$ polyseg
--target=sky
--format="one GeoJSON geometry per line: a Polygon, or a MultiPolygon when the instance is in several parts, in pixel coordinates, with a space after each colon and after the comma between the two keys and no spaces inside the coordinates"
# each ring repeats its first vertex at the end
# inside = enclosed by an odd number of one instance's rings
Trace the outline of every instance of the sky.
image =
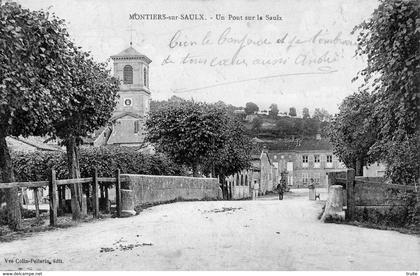
{"type": "Polygon", "coordinates": [[[275,102],[281,111],[286,111],[293,106],[300,113],[303,107],[308,107],[311,112],[316,108],[323,108],[334,114],[344,98],[357,90],[358,84],[350,82],[365,65],[363,57],[355,57],[356,36],[350,34],[353,28],[371,15],[378,3],[372,0],[261,0],[205,1],[191,0],[157,0],[153,1],[135,0],[19,0],[24,7],[32,9],[47,9],[65,20],[70,34],[75,43],[91,53],[96,60],[112,62],[109,57],[129,47],[131,41],[134,48],[151,59],[150,78],[151,97],[155,100],[164,100],[174,95],[189,99],[211,102],[223,101],[236,106],[243,106],[250,101],[256,103],[262,111],[275,102]],[[155,18],[147,18],[146,14],[155,14],[155,18]],[[166,19],[157,17],[166,14],[166,19]]]}

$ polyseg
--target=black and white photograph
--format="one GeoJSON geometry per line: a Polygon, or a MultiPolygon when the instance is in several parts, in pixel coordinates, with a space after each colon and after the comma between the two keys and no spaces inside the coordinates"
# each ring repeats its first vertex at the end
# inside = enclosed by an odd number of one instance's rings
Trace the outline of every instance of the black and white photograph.
{"type": "Polygon", "coordinates": [[[60,275],[71,272],[112,275],[134,272],[255,273],[265,272],[311,274],[334,272],[419,276],[420,269],[420,0],[122,0],[0,0],[0,276],[25,276],[60,275]]]}

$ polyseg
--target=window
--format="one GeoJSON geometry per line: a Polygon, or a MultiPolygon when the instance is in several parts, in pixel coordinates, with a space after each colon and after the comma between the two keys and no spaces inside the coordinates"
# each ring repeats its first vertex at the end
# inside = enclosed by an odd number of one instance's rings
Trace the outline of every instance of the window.
{"type": "Polygon", "coordinates": [[[332,155],[327,155],[327,163],[332,163],[332,155]]]}
{"type": "Polygon", "coordinates": [[[248,179],[246,174],[245,177],[245,186],[248,186],[248,179]]]}
{"type": "Polygon", "coordinates": [[[241,186],[245,185],[244,184],[244,179],[242,173],[241,175],[241,186]]]}
{"type": "Polygon", "coordinates": [[[308,155],[303,155],[302,158],[302,167],[306,168],[307,166],[308,168],[308,155]]]}
{"type": "Polygon", "coordinates": [[[293,171],[293,162],[287,162],[287,171],[290,171],[288,172],[293,171]]]}
{"type": "Polygon", "coordinates": [[[140,129],[140,123],[138,120],[134,122],[134,133],[139,133],[140,129]]]}
{"type": "Polygon", "coordinates": [[[133,84],[133,70],[132,66],[128,65],[125,65],[123,69],[123,83],[126,84],[133,84]]]}
{"type": "Polygon", "coordinates": [[[147,86],[147,70],[145,67],[143,71],[144,75],[144,86],[147,86]]]}
{"type": "Polygon", "coordinates": [[[327,155],[327,162],[326,167],[328,168],[332,168],[333,166],[332,159],[332,155],[327,155]]]}
{"type": "Polygon", "coordinates": [[[314,168],[320,168],[320,155],[314,155],[314,168]]]}

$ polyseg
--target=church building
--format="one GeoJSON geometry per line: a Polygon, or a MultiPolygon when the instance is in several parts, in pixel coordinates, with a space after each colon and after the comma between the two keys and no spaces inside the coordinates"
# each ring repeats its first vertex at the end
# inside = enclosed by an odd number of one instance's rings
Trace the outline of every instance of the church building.
{"type": "Polygon", "coordinates": [[[146,116],[149,111],[150,105],[149,72],[149,65],[151,61],[148,57],[140,53],[130,46],[130,47],[116,55],[110,56],[113,61],[114,76],[120,80],[119,99],[113,115],[110,120],[110,125],[97,130],[86,142],[94,146],[111,145],[136,146],[143,144],[145,136],[145,126],[146,116]]]}

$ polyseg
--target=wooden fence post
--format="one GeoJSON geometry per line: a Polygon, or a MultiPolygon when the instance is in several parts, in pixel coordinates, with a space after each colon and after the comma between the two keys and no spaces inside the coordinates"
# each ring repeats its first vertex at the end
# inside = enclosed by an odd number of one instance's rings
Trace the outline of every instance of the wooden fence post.
{"type": "Polygon", "coordinates": [[[65,189],[65,186],[59,186],[61,187],[57,187],[58,191],[58,207],[60,214],[60,215],[64,213],[64,209],[63,194],[63,189],[65,189]]]}
{"type": "Polygon", "coordinates": [[[121,186],[120,175],[120,171],[121,170],[117,169],[116,174],[116,205],[117,217],[121,217],[121,197],[121,186]]]}
{"type": "Polygon", "coordinates": [[[105,198],[106,206],[105,204],[106,213],[110,213],[110,208],[109,193],[109,189],[108,184],[105,184],[104,189],[105,198]]]}
{"type": "Polygon", "coordinates": [[[346,182],[347,202],[347,212],[346,217],[348,220],[352,220],[354,215],[355,209],[355,197],[354,193],[355,177],[355,170],[353,169],[348,169],[346,172],[346,182]]]}
{"type": "Polygon", "coordinates": [[[95,218],[99,218],[99,208],[98,189],[98,175],[97,170],[95,167],[94,171],[92,187],[92,193],[93,217],[95,218]]]}
{"type": "Polygon", "coordinates": [[[51,170],[51,174],[49,184],[49,196],[50,216],[50,225],[52,226],[56,226],[57,224],[57,191],[56,174],[55,170],[51,170]]]}
{"type": "Polygon", "coordinates": [[[36,216],[36,217],[38,221],[40,217],[39,208],[39,203],[38,188],[36,188],[33,190],[34,200],[36,216]]]}

